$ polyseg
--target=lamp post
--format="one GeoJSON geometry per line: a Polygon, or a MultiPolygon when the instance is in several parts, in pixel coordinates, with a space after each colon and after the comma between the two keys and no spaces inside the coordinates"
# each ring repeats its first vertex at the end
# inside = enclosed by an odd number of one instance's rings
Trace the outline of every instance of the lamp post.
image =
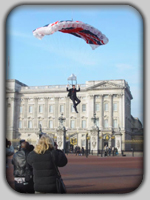
{"type": "Polygon", "coordinates": [[[96,117],[96,113],[94,113],[94,116],[90,119],[93,121],[94,127],[93,125],[90,131],[91,133],[91,141],[90,139],[91,143],[91,147],[92,153],[95,152],[98,154],[99,148],[99,127],[97,125],[97,120],[100,119],[96,117]]]}
{"type": "Polygon", "coordinates": [[[89,137],[87,132],[86,137],[86,157],[88,157],[88,141],[89,137]]]}
{"type": "Polygon", "coordinates": [[[96,121],[100,118],[96,118],[96,113],[94,113],[94,115],[91,119],[93,122],[94,126],[97,126],[96,121]]]}
{"type": "Polygon", "coordinates": [[[58,119],[61,127],[63,127],[63,122],[67,119],[63,117],[63,112],[60,117],[58,119]]]}
{"type": "Polygon", "coordinates": [[[46,133],[43,133],[42,130],[42,126],[43,125],[39,124],[39,129],[38,134],[40,139],[42,136],[42,135],[46,135],[46,133]]]}

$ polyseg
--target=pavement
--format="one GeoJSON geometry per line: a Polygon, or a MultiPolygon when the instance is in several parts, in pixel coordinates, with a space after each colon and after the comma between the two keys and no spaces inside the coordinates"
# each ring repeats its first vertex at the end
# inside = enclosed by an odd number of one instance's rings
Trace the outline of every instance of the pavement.
{"type": "MultiPolygon", "coordinates": [[[[133,157],[129,156],[122,157],[122,156],[107,157],[93,156],[91,155],[87,157],[83,156],[77,156],[73,154],[69,154],[65,156],[67,156],[68,160],[68,164],[64,167],[59,168],[63,179],[67,189],[67,194],[122,194],[129,193],[135,190],[139,187],[142,182],[143,176],[143,157],[139,154],[133,157]]],[[[14,189],[13,172],[13,166],[11,163],[11,157],[9,157],[8,162],[8,168],[6,168],[6,176],[8,184],[14,189]]]]}

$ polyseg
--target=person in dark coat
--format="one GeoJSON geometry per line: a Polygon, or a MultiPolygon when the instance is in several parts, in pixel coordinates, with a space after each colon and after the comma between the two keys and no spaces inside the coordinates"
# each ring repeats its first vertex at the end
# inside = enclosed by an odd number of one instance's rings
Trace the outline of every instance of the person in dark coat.
{"type": "Polygon", "coordinates": [[[69,93],[68,94],[68,95],[72,101],[73,102],[73,106],[76,112],[77,113],[78,113],[77,108],[77,106],[81,101],[77,98],[76,93],[77,92],[81,91],[80,90],[80,85],[77,87],[79,87],[78,91],[75,87],[75,84],[74,86],[73,84],[71,89],[68,89],[69,85],[68,84],[67,88],[66,88],[69,93]]]}
{"type": "Polygon", "coordinates": [[[12,163],[14,166],[14,173],[15,189],[17,192],[24,193],[34,193],[33,180],[33,172],[31,166],[28,165],[27,160],[27,155],[28,155],[30,151],[30,147],[29,143],[25,141],[21,143],[20,150],[13,155],[12,163]],[[28,179],[28,181],[26,175],[28,174],[29,175],[28,179]]]}
{"type": "Polygon", "coordinates": [[[84,147],[82,147],[82,152],[81,150],[83,157],[84,155],[84,147]]]}
{"type": "Polygon", "coordinates": [[[54,142],[49,136],[45,135],[44,135],[38,140],[38,144],[35,146],[34,151],[30,152],[30,153],[27,158],[27,161],[33,168],[34,188],[36,193],[57,193],[56,184],[57,173],[55,168],[54,163],[58,167],[62,167],[66,165],[68,161],[65,155],[62,151],[58,149],[54,149],[54,142]]]}

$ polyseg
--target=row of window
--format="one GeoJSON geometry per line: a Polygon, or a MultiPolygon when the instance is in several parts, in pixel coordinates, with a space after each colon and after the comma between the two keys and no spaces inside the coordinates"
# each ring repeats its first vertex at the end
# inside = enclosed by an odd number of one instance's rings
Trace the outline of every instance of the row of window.
{"type": "MultiPolygon", "coordinates": [[[[104,105],[104,111],[109,111],[109,105],[110,104],[106,103],[104,105]]],[[[54,112],[54,107],[53,105],[49,105],[49,112],[52,113],[54,112]]],[[[97,102],[95,105],[95,109],[96,111],[100,111],[100,106],[97,102]]],[[[113,103],[113,111],[117,111],[117,103],[113,103]]],[[[43,105],[39,105],[39,113],[43,113],[43,105]]],[[[82,112],[85,112],[87,108],[86,109],[86,104],[82,104],[82,112]]],[[[60,105],[60,112],[63,113],[64,111],[64,105],[60,105]]],[[[33,106],[29,106],[29,113],[33,113],[33,106]]],[[[74,109],[72,104],[71,107],[71,112],[74,112],[74,109]]],[[[20,113],[22,113],[22,105],[20,108],[20,113]]]]}
{"type": "MultiPolygon", "coordinates": [[[[86,120],[82,120],[81,126],[82,128],[86,128],[87,127],[86,122],[86,120]]],[[[114,119],[113,122],[113,127],[116,128],[118,127],[118,124],[117,119],[114,119]]],[[[75,128],[75,120],[71,120],[70,123],[70,128],[75,128]]],[[[104,128],[108,128],[108,119],[104,119],[104,128]]],[[[28,122],[28,128],[33,128],[32,123],[32,122],[30,119],[28,122]]],[[[53,122],[51,119],[49,122],[49,128],[54,128],[53,123],[53,122]]],[[[19,128],[22,128],[22,122],[20,119],[19,124],[19,128]]],[[[99,126],[99,119],[97,119],[96,122],[97,126],[99,126]]],[[[40,120],[39,123],[40,124],[42,125],[42,123],[40,120]]]]}

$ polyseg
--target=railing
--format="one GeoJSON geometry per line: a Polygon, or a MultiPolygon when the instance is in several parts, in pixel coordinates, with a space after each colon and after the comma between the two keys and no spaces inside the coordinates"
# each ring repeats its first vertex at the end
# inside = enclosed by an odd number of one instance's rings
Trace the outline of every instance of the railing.
{"type": "Polygon", "coordinates": [[[126,156],[125,152],[126,153],[131,153],[133,158],[136,152],[137,153],[143,153],[143,151],[137,150],[131,149],[133,150],[122,150],[121,153],[122,156],[126,156]]]}
{"type": "MultiPolygon", "coordinates": [[[[64,85],[55,85],[41,86],[25,86],[21,87],[21,90],[31,90],[42,89],[46,90],[47,89],[66,89],[66,85],[68,84],[64,85]]],[[[81,88],[85,88],[89,86],[85,84],[79,84],[81,88]]]]}
{"type": "Polygon", "coordinates": [[[111,157],[112,155],[112,157],[120,155],[118,156],[125,156],[127,155],[123,153],[127,152],[132,154],[132,158],[133,156],[134,158],[135,152],[142,153],[143,153],[142,151],[132,150],[128,151],[130,150],[122,150],[121,153],[117,153],[119,152],[115,150],[113,150],[109,152],[110,151],[100,150],[93,150],[87,149],[89,150],[84,150],[84,154],[82,151],[75,152],[75,150],[72,151],[66,150],[67,151],[63,150],[65,154],[66,152],[67,156],[68,154],[72,154],[80,156],[84,156],[88,157],[89,155],[94,156],[107,157],[111,157]]]}

